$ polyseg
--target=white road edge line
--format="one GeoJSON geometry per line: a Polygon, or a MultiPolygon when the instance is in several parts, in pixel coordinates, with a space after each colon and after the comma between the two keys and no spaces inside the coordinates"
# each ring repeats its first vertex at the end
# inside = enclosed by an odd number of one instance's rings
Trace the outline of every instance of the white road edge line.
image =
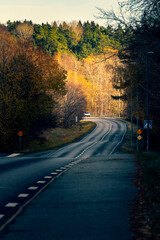
{"type": "Polygon", "coordinates": [[[109,125],[110,123],[110,130],[109,128],[108,132],[106,132],[100,140],[100,141],[104,141],[103,140],[111,131],[113,126],[110,122],[109,125]]]}
{"type": "MultiPolygon", "coordinates": [[[[63,147],[57,150],[53,153],[50,153],[46,156],[48,157],[52,157],[54,153],[55,154],[58,153],[58,152],[63,150],[63,148],[64,150],[66,146],[63,147]]],[[[96,125],[96,127],[92,130],[93,131],[89,133],[92,133],[97,129],[98,125],[99,124],[95,123],[96,125]]],[[[87,135],[88,136],[84,136],[81,140],[83,140],[89,136],[87,135]]],[[[69,143],[72,144],[74,143],[69,143]]]]}
{"type": "Polygon", "coordinates": [[[125,131],[122,137],[122,138],[112,150],[108,156],[110,156],[115,150],[118,146],[119,145],[121,144],[124,139],[125,135],[127,131],[127,128],[125,123],[125,131]]]}
{"type": "Polygon", "coordinates": [[[113,126],[114,125],[110,124],[110,128],[109,128],[108,132],[106,132],[100,140],[92,144],[85,149],[76,157],[74,158],[76,159],[82,156],[87,150],[91,148],[99,142],[101,142],[104,138],[105,137],[110,133],[113,126]]]}

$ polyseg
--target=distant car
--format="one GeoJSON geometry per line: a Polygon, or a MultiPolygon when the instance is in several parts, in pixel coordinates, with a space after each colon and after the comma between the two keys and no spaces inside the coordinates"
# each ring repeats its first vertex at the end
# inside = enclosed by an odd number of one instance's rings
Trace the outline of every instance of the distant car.
{"type": "Polygon", "coordinates": [[[90,113],[88,111],[84,113],[84,117],[90,117],[90,113]]]}

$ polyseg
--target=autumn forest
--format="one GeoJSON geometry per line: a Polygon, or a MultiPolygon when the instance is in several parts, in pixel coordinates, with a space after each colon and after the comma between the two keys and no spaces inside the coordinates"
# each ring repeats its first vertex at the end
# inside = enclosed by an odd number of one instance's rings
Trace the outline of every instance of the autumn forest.
{"type": "Polygon", "coordinates": [[[146,73],[149,81],[149,105],[150,119],[154,121],[154,126],[151,137],[156,140],[160,129],[160,119],[159,115],[160,111],[159,87],[160,83],[159,79],[160,73],[160,45],[159,43],[160,31],[158,20],[154,15],[151,19],[147,13],[141,17],[140,23],[133,27],[133,23],[125,24],[118,22],[114,27],[110,24],[105,26],[100,26],[94,22],[86,22],[84,23],[73,21],[69,23],[63,22],[53,22],[50,24],[35,24],[31,21],[15,22],[8,21],[6,25],[0,25],[0,136],[0,151],[12,151],[17,145],[17,133],[20,129],[24,132],[24,136],[29,139],[46,128],[60,126],[68,128],[75,123],[75,115],[81,120],[85,111],[89,111],[93,116],[121,117],[130,120],[132,110],[133,121],[139,120],[139,125],[143,128],[143,122],[146,118],[146,73]],[[154,52],[153,56],[146,55],[146,52],[154,52]]]}

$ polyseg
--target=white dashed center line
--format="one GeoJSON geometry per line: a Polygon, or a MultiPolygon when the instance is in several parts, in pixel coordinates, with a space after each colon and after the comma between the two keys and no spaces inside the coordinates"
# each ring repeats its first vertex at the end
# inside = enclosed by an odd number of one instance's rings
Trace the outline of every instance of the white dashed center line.
{"type": "Polygon", "coordinates": [[[51,176],[46,176],[43,178],[47,179],[51,179],[53,177],[51,176]]]}
{"type": "Polygon", "coordinates": [[[59,173],[55,172],[50,173],[53,175],[57,175],[59,173]]]}
{"type": "Polygon", "coordinates": [[[0,218],[1,220],[4,216],[5,215],[0,214],[0,218]]]}
{"type": "Polygon", "coordinates": [[[15,154],[11,154],[6,157],[15,157],[21,155],[20,153],[13,153],[15,154]]]}
{"type": "Polygon", "coordinates": [[[30,190],[35,190],[39,188],[37,187],[33,186],[28,188],[30,190]]]}
{"type": "Polygon", "coordinates": [[[13,202],[9,203],[5,206],[8,207],[15,207],[19,204],[17,203],[11,203],[13,202]]]}
{"type": "Polygon", "coordinates": [[[29,194],[19,194],[18,197],[20,197],[25,198],[29,196],[29,194]]]}
{"type": "Polygon", "coordinates": [[[38,184],[42,184],[46,183],[46,181],[37,181],[38,184]]]}
{"type": "Polygon", "coordinates": [[[63,171],[59,169],[55,171],[60,172],[63,171]]]}

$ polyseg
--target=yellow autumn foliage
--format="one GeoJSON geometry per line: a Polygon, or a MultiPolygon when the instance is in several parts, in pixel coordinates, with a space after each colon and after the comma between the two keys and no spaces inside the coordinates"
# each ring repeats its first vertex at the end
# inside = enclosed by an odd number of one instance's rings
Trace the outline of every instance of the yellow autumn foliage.
{"type": "Polygon", "coordinates": [[[114,77],[115,69],[116,67],[122,65],[117,55],[118,51],[108,48],[106,48],[105,54],[101,54],[97,56],[91,55],[79,61],[73,54],[65,52],[56,54],[55,58],[58,62],[67,72],[67,82],[76,84],[80,88],[84,94],[86,98],[87,104],[87,108],[91,113],[92,115],[99,116],[113,116],[120,115],[120,112],[122,112],[124,107],[124,103],[120,100],[118,101],[112,98],[112,95],[115,96],[122,94],[117,90],[113,88],[114,77]]]}

